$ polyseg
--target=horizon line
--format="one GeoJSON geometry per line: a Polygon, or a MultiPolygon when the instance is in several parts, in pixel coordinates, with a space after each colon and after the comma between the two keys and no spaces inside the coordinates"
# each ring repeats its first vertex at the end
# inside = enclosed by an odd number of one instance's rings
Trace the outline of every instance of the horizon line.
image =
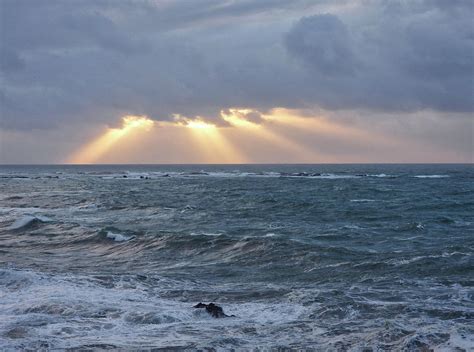
{"type": "Polygon", "coordinates": [[[269,165],[349,165],[474,165],[474,161],[472,162],[350,162],[328,163],[321,162],[319,163],[264,163],[104,163],[80,164],[58,163],[10,163],[4,164],[0,163],[0,167],[7,166],[86,166],[234,166],[269,165]]]}

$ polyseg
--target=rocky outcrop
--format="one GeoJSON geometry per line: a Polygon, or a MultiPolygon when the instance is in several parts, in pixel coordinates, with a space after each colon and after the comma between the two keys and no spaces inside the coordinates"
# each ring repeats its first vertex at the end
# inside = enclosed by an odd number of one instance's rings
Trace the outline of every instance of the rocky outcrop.
{"type": "Polygon", "coordinates": [[[233,315],[228,315],[223,312],[223,310],[220,306],[216,305],[213,303],[205,304],[201,302],[194,306],[194,308],[205,308],[206,310],[212,317],[217,318],[236,317],[233,315]]]}

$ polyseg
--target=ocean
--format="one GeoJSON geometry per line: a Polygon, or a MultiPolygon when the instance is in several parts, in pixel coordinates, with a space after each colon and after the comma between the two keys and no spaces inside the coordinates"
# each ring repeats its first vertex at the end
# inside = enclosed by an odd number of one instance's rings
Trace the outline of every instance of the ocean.
{"type": "Polygon", "coordinates": [[[109,349],[134,350],[247,350],[382,351],[474,351],[474,169],[473,165],[344,165],[190,165],[0,166],[0,350],[86,350],[109,349]],[[192,307],[200,302],[218,304],[230,318],[212,318],[205,309],[192,307]]]}

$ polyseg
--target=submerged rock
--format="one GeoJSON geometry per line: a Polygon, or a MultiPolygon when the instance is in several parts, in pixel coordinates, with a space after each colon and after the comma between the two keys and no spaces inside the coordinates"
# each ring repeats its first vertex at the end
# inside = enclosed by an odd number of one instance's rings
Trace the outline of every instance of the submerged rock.
{"type": "Polygon", "coordinates": [[[205,304],[201,302],[194,306],[194,308],[205,308],[206,310],[212,317],[217,318],[235,317],[235,315],[228,315],[224,313],[222,308],[220,306],[216,305],[213,303],[205,304]]]}

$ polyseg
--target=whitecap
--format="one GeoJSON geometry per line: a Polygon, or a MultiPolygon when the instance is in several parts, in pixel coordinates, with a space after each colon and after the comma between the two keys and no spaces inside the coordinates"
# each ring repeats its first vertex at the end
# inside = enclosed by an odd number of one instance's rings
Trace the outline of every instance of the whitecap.
{"type": "Polygon", "coordinates": [[[106,237],[113,240],[117,242],[123,242],[128,241],[134,238],[134,236],[127,236],[122,234],[116,233],[110,232],[112,231],[107,231],[107,233],[106,237]]]}
{"type": "Polygon", "coordinates": [[[351,199],[350,202],[375,202],[378,200],[368,199],[351,199]]]}
{"type": "Polygon", "coordinates": [[[26,227],[36,222],[49,222],[53,221],[50,218],[43,216],[26,215],[19,219],[18,219],[7,228],[9,230],[18,230],[26,227]]]}
{"type": "Polygon", "coordinates": [[[263,236],[265,237],[274,237],[279,236],[275,233],[268,233],[263,236]]]}
{"type": "Polygon", "coordinates": [[[45,223],[48,222],[52,222],[54,221],[50,218],[46,216],[38,215],[34,216],[40,221],[45,223]]]}
{"type": "Polygon", "coordinates": [[[416,175],[412,177],[419,178],[447,178],[451,176],[448,175],[416,175]]]}
{"type": "Polygon", "coordinates": [[[354,175],[347,175],[329,174],[322,174],[318,176],[311,176],[311,178],[328,179],[347,179],[356,178],[360,178],[360,176],[354,175]]]}
{"type": "Polygon", "coordinates": [[[191,232],[190,235],[193,236],[208,236],[217,237],[222,235],[222,233],[213,233],[201,232],[197,233],[195,232],[191,232]]]}

